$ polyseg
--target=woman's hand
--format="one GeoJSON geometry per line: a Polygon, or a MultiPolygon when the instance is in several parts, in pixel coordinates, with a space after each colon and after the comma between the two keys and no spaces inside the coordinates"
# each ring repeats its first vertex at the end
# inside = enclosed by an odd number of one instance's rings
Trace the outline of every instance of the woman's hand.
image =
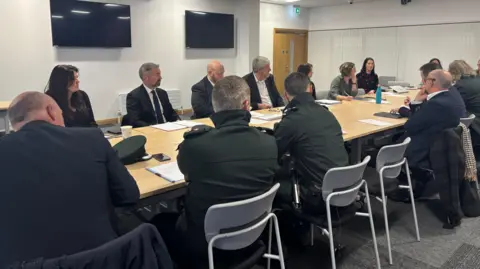
{"type": "Polygon", "coordinates": [[[367,93],[368,94],[375,94],[375,92],[376,91],[372,90],[367,93]]]}

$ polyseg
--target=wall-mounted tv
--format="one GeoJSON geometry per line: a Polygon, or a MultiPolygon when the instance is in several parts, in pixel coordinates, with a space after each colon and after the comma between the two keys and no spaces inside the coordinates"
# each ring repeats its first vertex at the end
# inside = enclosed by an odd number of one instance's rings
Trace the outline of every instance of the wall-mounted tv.
{"type": "Polygon", "coordinates": [[[234,28],[234,15],[228,14],[213,13],[197,11],[187,11],[185,13],[186,43],[186,48],[234,48],[234,37],[235,33],[234,28]]]}
{"type": "Polygon", "coordinates": [[[91,2],[72,0],[50,0],[51,15],[52,37],[53,46],[66,47],[131,47],[131,35],[130,6],[126,5],[91,2]]]}

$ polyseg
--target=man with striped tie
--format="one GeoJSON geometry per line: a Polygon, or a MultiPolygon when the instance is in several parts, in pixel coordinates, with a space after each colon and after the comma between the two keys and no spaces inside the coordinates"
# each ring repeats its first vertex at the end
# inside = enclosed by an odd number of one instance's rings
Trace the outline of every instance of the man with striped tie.
{"type": "Polygon", "coordinates": [[[166,91],[158,87],[160,86],[162,78],[160,69],[158,64],[150,63],[144,63],[139,70],[139,75],[143,83],[137,88],[131,91],[127,96],[127,122],[134,127],[142,127],[169,122],[177,121],[179,118],[171,104],[166,91]]]}

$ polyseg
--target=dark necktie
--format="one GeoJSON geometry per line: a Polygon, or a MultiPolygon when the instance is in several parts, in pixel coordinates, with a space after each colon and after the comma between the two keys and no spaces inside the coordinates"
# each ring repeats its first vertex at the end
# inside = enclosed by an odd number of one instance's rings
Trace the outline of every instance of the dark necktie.
{"type": "Polygon", "coordinates": [[[153,98],[153,103],[154,105],[157,122],[158,124],[163,123],[164,123],[162,112],[159,100],[154,90],[151,91],[153,98]]]}

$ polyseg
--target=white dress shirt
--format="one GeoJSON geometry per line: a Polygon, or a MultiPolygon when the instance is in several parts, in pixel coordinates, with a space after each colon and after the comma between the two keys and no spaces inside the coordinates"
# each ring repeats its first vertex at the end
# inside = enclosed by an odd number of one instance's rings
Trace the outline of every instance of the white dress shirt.
{"type": "MultiPolygon", "coordinates": [[[[154,112],[156,112],[155,110],[155,106],[153,101],[153,97],[152,90],[154,89],[151,89],[147,86],[144,83],[143,85],[147,92],[151,102],[154,112]]],[[[163,118],[163,122],[165,122],[166,124],[167,121],[164,115],[163,110],[164,112],[163,107],[159,97],[156,91],[156,90],[153,91],[157,98],[159,102],[162,118],[163,118]]],[[[161,122],[158,120],[157,118],[157,122],[161,122]]],[[[155,114],[156,116],[156,113],[155,114]]]]}
{"type": "Polygon", "coordinates": [[[254,76],[258,87],[262,102],[262,104],[264,104],[272,106],[272,104],[267,87],[265,81],[266,80],[259,81],[256,76],[254,72],[253,74],[254,76]]]}
{"type": "Polygon", "coordinates": [[[443,92],[445,92],[449,90],[447,89],[448,90],[443,90],[429,94],[428,94],[426,99],[427,101],[431,99],[435,96],[443,92]]]}

